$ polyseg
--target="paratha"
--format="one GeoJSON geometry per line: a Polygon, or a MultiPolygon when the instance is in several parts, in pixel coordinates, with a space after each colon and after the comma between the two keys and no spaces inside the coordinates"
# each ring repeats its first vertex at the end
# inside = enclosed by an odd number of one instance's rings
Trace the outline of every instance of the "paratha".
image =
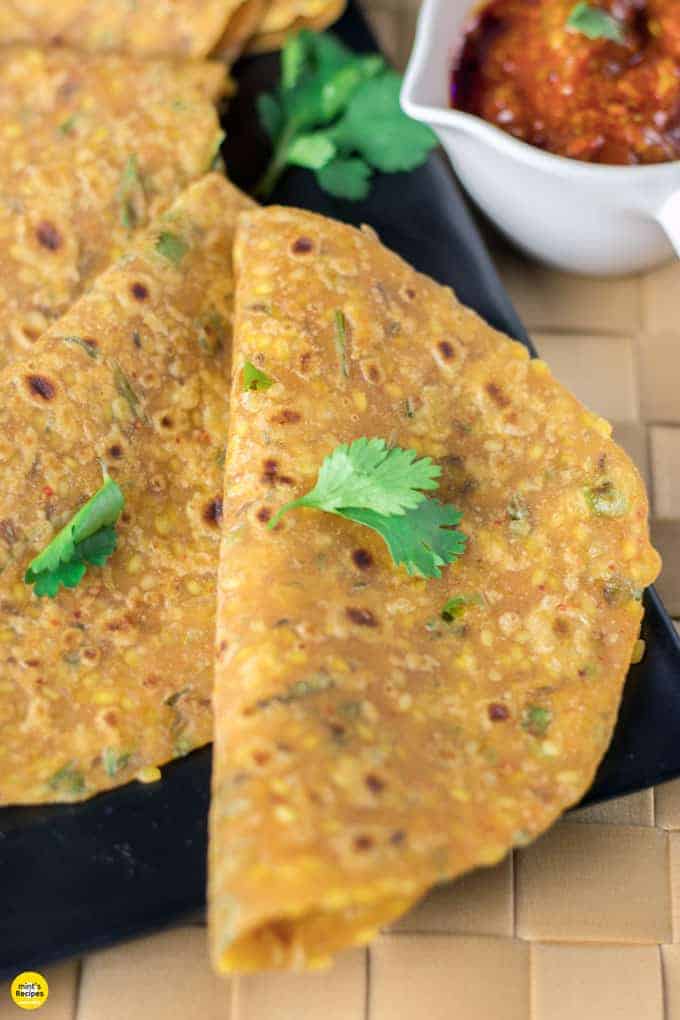
{"type": "Polygon", "coordinates": [[[236,240],[237,285],[230,436],[227,451],[218,609],[214,768],[210,831],[209,889],[211,953],[218,971],[319,967],[344,947],[364,943],[436,883],[500,860],[511,847],[529,843],[588,788],[611,735],[642,617],[641,592],[659,571],[659,558],[649,543],[645,487],[627,455],[610,439],[611,430],[556,382],[546,366],[459,303],[452,291],[419,274],[381,245],[370,228],[360,231],[307,212],[274,208],[245,214],[236,240]],[[418,578],[395,566],[379,536],[355,523],[308,508],[289,512],[272,531],[267,526],[277,508],[312,489],[321,462],[338,444],[372,436],[434,458],[443,470],[438,497],[459,507],[468,541],[464,555],[437,579],[418,578]],[[274,382],[269,389],[243,392],[241,369],[247,360],[274,382]],[[443,612],[453,596],[462,612],[443,612]],[[338,342],[338,314],[346,325],[338,342]]]}
{"type": "Polygon", "coordinates": [[[46,51],[23,47],[5,48],[0,69],[0,130],[4,142],[0,151],[0,300],[0,368],[28,352],[33,342],[122,250],[136,232],[167,207],[186,186],[209,170],[222,138],[214,104],[226,86],[224,67],[216,62],[150,62],[112,55],[95,57],[60,49],[46,51]]]}
{"type": "Polygon", "coordinates": [[[268,0],[244,0],[229,20],[223,34],[214,51],[214,55],[217,55],[231,65],[244,50],[256,31],[267,5],[268,0]]]}
{"type": "Polygon", "coordinates": [[[0,377],[0,736],[0,804],[78,800],[136,777],[157,778],[157,766],[210,740],[216,577],[228,401],[228,370],[233,303],[232,242],[237,213],[251,203],[219,175],[211,174],[192,186],[152,228],[37,342],[29,359],[9,367],[0,377]],[[78,587],[41,600],[23,580],[27,565],[101,485],[103,463],[125,493],[125,508],[118,527],[118,548],[104,568],[91,567],[78,587]]]}
{"type": "Polygon", "coordinates": [[[29,42],[41,45],[61,44],[88,52],[117,51],[140,57],[204,57],[210,53],[228,28],[229,23],[243,5],[243,0],[143,0],[142,4],[123,0],[0,0],[0,32],[5,42],[29,42]]]}
{"type": "Polygon", "coordinates": [[[283,46],[287,36],[303,29],[318,31],[325,29],[340,17],[346,7],[346,0],[272,0],[268,3],[264,16],[260,21],[246,48],[251,53],[260,53],[275,50],[283,46]]]}

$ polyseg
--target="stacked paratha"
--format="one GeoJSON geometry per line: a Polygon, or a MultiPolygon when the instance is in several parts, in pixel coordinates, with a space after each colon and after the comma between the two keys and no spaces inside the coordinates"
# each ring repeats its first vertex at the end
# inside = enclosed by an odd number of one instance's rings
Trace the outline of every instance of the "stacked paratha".
{"type": "Polygon", "coordinates": [[[233,302],[232,245],[237,214],[251,203],[219,175],[212,174],[192,186],[34,346],[30,359],[14,363],[0,375],[0,721],[0,804],[76,800],[140,776],[156,775],[154,767],[210,740],[216,576],[222,503],[223,456],[227,430],[229,364],[233,302]],[[101,485],[103,465],[123,490],[125,506],[118,528],[118,547],[105,567],[92,567],[76,589],[59,591],[55,598],[38,598],[24,579],[27,566],[101,485]]]}
{"type": "Polygon", "coordinates": [[[209,171],[223,137],[214,107],[226,84],[224,68],[220,63],[145,61],[114,55],[89,56],[62,49],[46,50],[13,46],[4,50],[0,71],[0,129],[4,141],[0,152],[0,368],[27,354],[38,337],[153,218],[161,213],[187,185],[209,171]]]}
{"type": "Polygon", "coordinates": [[[203,57],[218,51],[232,61],[248,43],[255,52],[280,46],[286,34],[304,27],[318,29],[325,28],[342,13],[346,0],[144,0],[143,4],[125,0],[0,0],[0,36],[4,43],[30,43],[42,46],[61,45],[91,53],[121,52],[140,57],[203,57]]]}

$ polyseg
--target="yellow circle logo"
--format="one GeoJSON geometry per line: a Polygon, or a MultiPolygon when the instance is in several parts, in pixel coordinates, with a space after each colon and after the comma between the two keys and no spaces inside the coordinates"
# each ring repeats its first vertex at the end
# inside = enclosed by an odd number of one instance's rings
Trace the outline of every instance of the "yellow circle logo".
{"type": "Polygon", "coordinates": [[[27,971],[17,975],[12,982],[10,992],[12,1000],[18,1007],[27,1010],[33,1010],[42,1007],[47,1000],[49,992],[48,983],[44,975],[38,972],[27,971]]]}

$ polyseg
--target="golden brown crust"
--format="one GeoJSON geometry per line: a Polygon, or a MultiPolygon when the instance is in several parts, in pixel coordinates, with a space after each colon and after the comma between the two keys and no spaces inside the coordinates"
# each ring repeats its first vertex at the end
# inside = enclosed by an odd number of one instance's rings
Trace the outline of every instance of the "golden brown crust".
{"type": "Polygon", "coordinates": [[[610,738],[642,613],[638,590],[655,579],[660,561],[649,543],[644,485],[603,421],[590,414],[552,378],[546,366],[460,305],[451,291],[418,274],[367,233],[299,210],[273,208],[245,215],[237,239],[238,280],[230,435],[226,464],[225,515],[218,601],[218,655],[215,698],[216,730],[210,848],[211,947],[215,966],[222,970],[316,966],[346,946],[363,942],[434,883],[500,859],[511,847],[533,839],[586,790],[610,738]],[[312,488],[321,461],[338,443],[373,435],[433,457],[442,466],[441,498],[462,508],[467,552],[437,580],[416,579],[395,568],[380,538],[358,525],[314,510],[291,511],[272,532],[266,520],[279,506],[312,488]],[[241,367],[248,359],[276,381],[266,392],[242,392],[241,367]],[[336,310],[345,315],[347,376],[337,358],[336,310]],[[470,599],[461,618],[446,622],[440,612],[455,594],[470,599]]]}
{"type": "Polygon", "coordinates": [[[267,0],[244,0],[230,19],[222,36],[212,54],[218,55],[229,64],[233,63],[244,50],[256,31],[266,8],[267,0]]]}
{"type": "Polygon", "coordinates": [[[263,53],[280,49],[288,36],[303,29],[321,31],[333,24],[342,14],[346,6],[346,0],[275,0],[269,6],[268,14],[258,26],[247,47],[249,53],[263,53]]]}
{"type": "Polygon", "coordinates": [[[11,0],[0,0],[0,34],[4,42],[28,42],[43,45],[58,43],[88,52],[121,52],[140,57],[204,57],[212,51],[230,19],[242,4],[243,0],[146,0],[142,3],[131,3],[127,0],[11,0]]]}

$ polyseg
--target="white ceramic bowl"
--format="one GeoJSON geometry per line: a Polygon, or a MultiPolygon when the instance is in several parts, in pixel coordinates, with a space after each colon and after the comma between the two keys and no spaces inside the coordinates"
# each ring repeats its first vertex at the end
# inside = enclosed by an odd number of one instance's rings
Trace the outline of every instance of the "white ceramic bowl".
{"type": "Polygon", "coordinates": [[[468,0],[423,0],[414,46],[400,98],[405,112],[435,129],[465,189],[508,237],[531,255],[560,268],[583,274],[616,275],[642,271],[680,254],[680,162],[637,167],[608,166],[576,161],[547,153],[515,138],[478,117],[449,108],[450,75],[466,24],[479,3],[468,0]]]}

